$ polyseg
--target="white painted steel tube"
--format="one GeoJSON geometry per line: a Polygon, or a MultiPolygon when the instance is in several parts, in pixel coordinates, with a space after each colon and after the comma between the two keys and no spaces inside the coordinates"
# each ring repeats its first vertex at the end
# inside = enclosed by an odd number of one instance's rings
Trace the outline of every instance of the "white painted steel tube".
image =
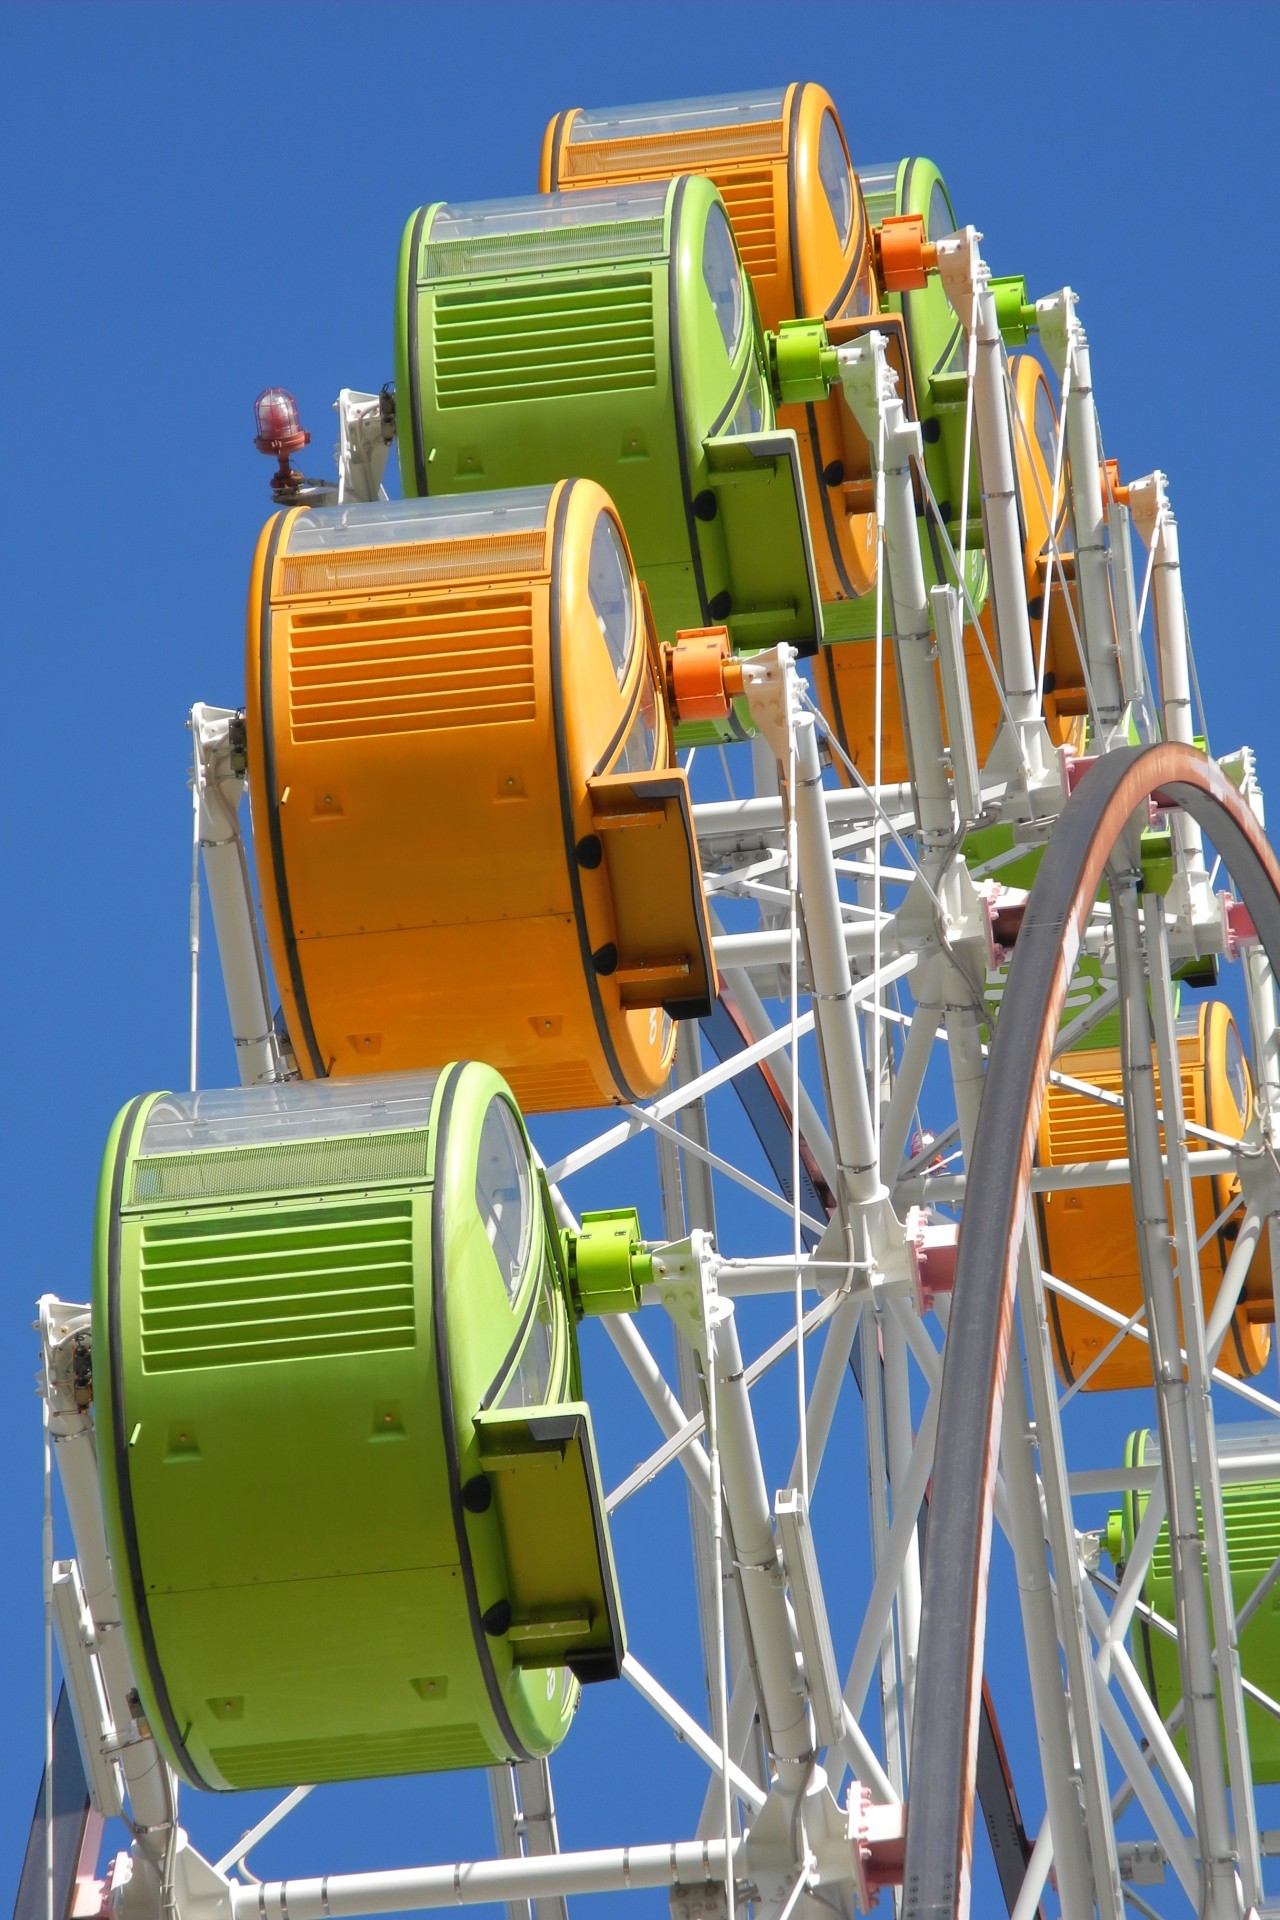
{"type": "MultiPolygon", "coordinates": [[[[89,1611],[99,1631],[97,1651],[117,1736],[127,1732],[132,1716],[128,1695],[138,1686],[119,1627],[120,1610],[105,1538],[94,1430],[88,1414],[53,1413],[51,1419],[55,1455],[89,1611]]],[[[141,1837],[145,1850],[158,1864],[164,1853],[167,1828],[172,1815],[165,1766],[153,1739],[144,1737],[123,1746],[117,1755],[125,1775],[132,1819],[149,1831],[141,1837]]]]}
{"type": "Polygon", "coordinates": [[[346,1917],[545,1897],[724,1881],[727,1859],[735,1862],[745,1842],[735,1839],[727,1852],[724,1838],[574,1852],[519,1860],[495,1859],[411,1869],[323,1876],[245,1886],[232,1882],[229,1891],[231,1920],[341,1920],[346,1917]]]}
{"type": "Polygon", "coordinates": [[[237,816],[245,779],[232,771],[228,732],[236,717],[232,712],[196,703],[190,716],[198,806],[198,829],[241,1085],[265,1084],[282,1078],[279,1048],[274,1029],[264,958],[253,908],[248,862],[237,816]]]}
{"type": "MultiPolygon", "coordinates": [[[[669,1438],[680,1432],[688,1421],[685,1413],[632,1320],[626,1315],[603,1315],[602,1325],[665,1436],[669,1438]]],[[[709,1512],[711,1503],[710,1473],[706,1454],[697,1446],[684,1446],[678,1456],[694,1492],[709,1512]]]]}
{"type": "MultiPolygon", "coordinates": [[[[713,938],[713,949],[718,969],[722,971],[738,968],[785,967],[790,963],[790,931],[785,927],[742,933],[719,934],[713,938]]],[[[846,957],[870,963],[875,946],[875,927],[870,917],[848,922],[841,914],[841,929],[846,957]]],[[[895,958],[898,951],[893,939],[893,917],[886,915],[880,919],[881,951],[889,958],[895,958]]]]}
{"type": "MultiPolygon", "coordinates": [[[[984,536],[1002,678],[1010,712],[1017,723],[1028,758],[1037,751],[1039,713],[1036,695],[1036,672],[1028,609],[1022,537],[1018,508],[1015,448],[1005,380],[1005,351],[986,264],[978,264],[977,347],[974,380],[974,417],[982,483],[984,536]]],[[[970,312],[957,310],[967,331],[970,312]]]]}
{"type": "Polygon", "coordinates": [[[1075,540],[1077,590],[1089,675],[1102,744],[1111,744],[1126,710],[1111,600],[1107,535],[1101,483],[1102,450],[1092,387],[1091,362],[1087,336],[1075,313],[1075,296],[1066,289],[1059,298],[1065,302],[1066,356],[1072,370],[1066,406],[1066,431],[1075,540]]]}
{"type": "MultiPolygon", "coordinates": [[[[1200,1510],[1198,1526],[1207,1573],[1225,1751],[1235,1819],[1235,1846],[1247,1909],[1262,1900],[1260,1858],[1238,1648],[1214,1427],[1193,1196],[1184,1158],[1173,1157],[1167,1186],[1172,1201],[1177,1257],[1177,1283],[1187,1378],[1187,1406],[1196,1452],[1200,1510]]],[[[1150,996],[1168,1139],[1183,1139],[1183,1106],[1175,1016],[1171,992],[1153,990],[1150,996]]],[[[1149,970],[1154,981],[1167,982],[1170,973],[1162,900],[1148,893],[1143,908],[1149,970]]]]}
{"type": "Polygon", "coordinates": [[[770,1741],[781,1785],[795,1792],[802,1787],[814,1756],[813,1728],[807,1702],[796,1686],[796,1641],[781,1579],[772,1520],[732,1303],[719,1297],[711,1305],[710,1316],[722,1483],[770,1741]]]}
{"type": "MultiPolygon", "coordinates": [[[[1136,896],[1132,885],[1112,883],[1121,997],[1121,1042],[1143,1290],[1160,1427],[1161,1457],[1169,1515],[1169,1535],[1182,1688],[1188,1703],[1186,1722],[1190,1767],[1196,1790],[1196,1824],[1203,1879],[1202,1910],[1221,1920],[1239,1920],[1241,1908],[1232,1847],[1225,1764],[1219,1723],[1209,1604],[1205,1588],[1188,1389],[1179,1356],[1181,1344],[1154,1079],[1152,1024],[1144,982],[1157,961],[1143,947],[1136,896]]],[[[1177,1094],[1177,1074],[1168,1090],[1177,1094]]]]}
{"type": "MultiPolygon", "coordinates": [[[[763,844],[767,835],[781,835],[783,828],[781,797],[759,796],[737,800],[699,803],[692,808],[696,836],[700,847],[720,849],[722,841],[749,851],[763,844]]],[[[837,830],[845,826],[869,825],[877,815],[872,797],[860,788],[833,788],[824,791],[824,803],[832,826],[837,830]]],[[[880,808],[890,816],[913,813],[914,801],[909,783],[883,785],[879,791],[880,808]]]]}
{"type": "MultiPolygon", "coordinates": [[[[1031,1192],[1058,1192],[1131,1185],[1134,1174],[1130,1160],[1120,1158],[1037,1167],[1032,1170],[1031,1192]]],[[[919,1174],[903,1177],[894,1189],[898,1198],[920,1204],[953,1204],[964,1200],[967,1188],[964,1174],[919,1174]]],[[[1241,1157],[1228,1149],[1209,1148],[1191,1154],[1187,1170],[1194,1179],[1238,1172],[1241,1157]]]]}
{"type": "Polygon", "coordinates": [[[880,1198],[879,1144],[868,1092],[859,1028],[851,995],[852,979],[844,938],[844,922],[832,856],[829,825],[822,799],[821,773],[814,722],[810,713],[793,713],[797,791],[792,795],[797,827],[799,875],[816,1019],[827,1071],[832,1130],[840,1171],[850,1201],[866,1206],[880,1198]]]}
{"type": "Polygon", "coordinates": [[[883,441],[885,546],[891,602],[894,655],[907,758],[923,846],[945,843],[952,835],[953,811],[932,653],[931,623],[922,562],[911,463],[923,453],[919,424],[908,421],[902,399],[893,392],[883,338],[873,333],[866,343],[841,354],[842,375],[847,400],[869,442],[873,457],[883,441]]]}

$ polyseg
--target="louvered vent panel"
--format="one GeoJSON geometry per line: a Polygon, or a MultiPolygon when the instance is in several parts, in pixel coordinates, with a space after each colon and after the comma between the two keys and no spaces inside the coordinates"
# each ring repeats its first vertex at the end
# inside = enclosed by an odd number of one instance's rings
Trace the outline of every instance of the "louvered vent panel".
{"type": "Polygon", "coordinates": [[[559,169],[561,181],[608,178],[619,181],[651,175],[660,177],[682,172],[711,172],[717,163],[781,156],[783,145],[782,120],[771,120],[742,125],[684,131],[618,140],[570,142],[560,148],[559,169]]]}
{"type": "Polygon", "coordinates": [[[654,386],[656,375],[652,278],[647,274],[616,277],[596,284],[554,275],[544,283],[438,295],[434,312],[434,373],[436,401],[441,408],[544,399],[654,386]]]}
{"type": "Polygon", "coordinates": [[[750,276],[768,277],[776,274],[778,266],[772,175],[769,170],[712,176],[723,196],[744,266],[750,276]]]}
{"type": "Polygon", "coordinates": [[[286,1785],[301,1779],[360,1779],[414,1772],[445,1771],[491,1764],[493,1755],[475,1727],[463,1725],[394,1734],[210,1748],[212,1760],[232,1788],[245,1788],[261,1784],[286,1785]]]}
{"type": "MultiPolygon", "coordinates": [[[[1127,1157],[1128,1148],[1123,1109],[1053,1085],[1046,1096],[1049,1141],[1048,1164],[1127,1157]]],[[[1121,1073],[1073,1067],[1067,1055],[1067,1065],[1077,1077],[1118,1098],[1124,1094],[1121,1073]]],[[[1189,1118],[1195,1115],[1196,1071],[1188,1066],[1181,1075],[1183,1110],[1189,1118]]],[[[1159,1077],[1156,1073],[1156,1093],[1159,1101],[1159,1077]]],[[[1187,1143],[1194,1150],[1198,1144],[1194,1139],[1187,1143]]],[[[1159,1129],[1163,1151],[1164,1128],[1159,1129]]]]}
{"type": "MultiPolygon", "coordinates": [[[[1269,1570],[1275,1559],[1277,1542],[1280,1538],[1280,1484],[1257,1482],[1222,1486],[1222,1496],[1231,1570],[1234,1579],[1248,1578],[1251,1586],[1269,1570]]],[[[1171,1558],[1167,1522],[1161,1527],[1152,1561],[1152,1578],[1167,1583],[1171,1578],[1171,1558]]],[[[1200,1501],[1197,1495],[1197,1519],[1201,1518],[1200,1501]]],[[[1272,1602],[1267,1602],[1266,1613],[1270,1613],[1272,1602]]]]}
{"type": "Polygon", "coordinates": [[[290,623],[289,685],[292,738],[296,744],[530,720],[536,715],[531,593],[509,590],[483,594],[425,596],[413,601],[384,601],[334,612],[295,612],[290,623]]]}
{"type": "Polygon", "coordinates": [[[585,1062],[570,1061],[552,1067],[534,1068],[505,1068],[504,1073],[518,1106],[525,1112],[544,1112],[596,1107],[605,1104],[593,1074],[585,1062]]]}
{"type": "Polygon", "coordinates": [[[366,592],[381,589],[542,572],[546,531],[537,529],[472,539],[427,541],[285,556],[279,563],[276,592],[283,599],[314,593],[366,592]]]}
{"type": "Polygon", "coordinates": [[[134,1163],[126,1204],[132,1206],[235,1197],[255,1193],[284,1193],[427,1177],[428,1133],[418,1129],[403,1132],[389,1131],[259,1147],[210,1150],[143,1157],[134,1163]]]}
{"type": "Polygon", "coordinates": [[[410,1347],[415,1337],[411,1200],[396,1199],[287,1211],[278,1208],[244,1209],[227,1218],[197,1213],[178,1221],[146,1218],[142,1226],[140,1321],[142,1362],[147,1373],[170,1372],[410,1347]]]}

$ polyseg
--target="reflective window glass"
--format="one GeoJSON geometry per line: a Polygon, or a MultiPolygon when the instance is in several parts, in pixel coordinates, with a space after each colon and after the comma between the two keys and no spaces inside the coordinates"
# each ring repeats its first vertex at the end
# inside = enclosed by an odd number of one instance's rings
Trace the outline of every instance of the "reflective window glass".
{"type": "Polygon", "coordinates": [[[702,264],[703,277],[714,308],[727,351],[732,358],[740,339],[745,307],[740,266],[728,222],[722,207],[717,202],[709,211],[704,237],[702,264]]]}
{"type": "Polygon", "coordinates": [[[618,528],[610,515],[602,512],[598,517],[593,531],[588,568],[588,594],[613,666],[619,686],[625,681],[634,628],[635,614],[631,575],[626,553],[618,528]]]}
{"type": "Polygon", "coordinates": [[[829,206],[841,246],[847,245],[852,227],[853,203],[853,185],[851,171],[834,114],[828,108],[823,114],[819,138],[818,161],[819,177],[829,206]]]}
{"type": "Polygon", "coordinates": [[[940,182],[935,181],[931,191],[927,221],[927,238],[932,242],[949,235],[956,230],[955,218],[944,188],[940,182]]]}
{"type": "Polygon", "coordinates": [[[1247,1124],[1251,1104],[1249,1075],[1238,1031],[1233,1021],[1229,1026],[1224,1053],[1224,1065],[1227,1081],[1242,1122],[1247,1124]]]}
{"type": "Polygon", "coordinates": [[[501,1408],[543,1406],[549,1398],[553,1346],[553,1331],[550,1301],[545,1286],[540,1286],[527,1337],[516,1364],[496,1404],[501,1408]]]}
{"type": "Polygon", "coordinates": [[[730,434],[754,433],[762,429],[764,422],[764,384],[759,364],[753,355],[741,398],[724,431],[730,434]]]}
{"type": "Polygon", "coordinates": [[[517,1295],[526,1260],[532,1220],[531,1187],[528,1151],[512,1110],[504,1100],[495,1096],[488,1105],[481,1131],[476,1182],[476,1204],[512,1301],[517,1295]]]}
{"type": "Polygon", "coordinates": [[[657,741],[657,697],[648,663],[642,677],[639,703],[635,717],[624,741],[621,750],[610,771],[617,772],[635,772],[648,771],[653,767],[657,741]]]}

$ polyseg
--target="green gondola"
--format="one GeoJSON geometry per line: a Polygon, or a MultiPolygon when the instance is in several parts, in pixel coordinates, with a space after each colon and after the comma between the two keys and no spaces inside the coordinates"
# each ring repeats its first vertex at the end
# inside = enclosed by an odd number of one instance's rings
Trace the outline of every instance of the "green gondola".
{"type": "MultiPolygon", "coordinates": [[[[1232,1482],[1223,1475],[1222,1501],[1234,1607],[1239,1614],[1280,1554],[1280,1480],[1232,1482]]],[[[1130,1646],[1136,1665],[1161,1715],[1166,1718],[1183,1698],[1176,1640],[1139,1612],[1130,1633],[1130,1646]]],[[[1269,1593],[1238,1635],[1242,1676],[1274,1701],[1280,1697],[1280,1640],[1275,1627],[1275,1592],[1269,1593]]],[[[1260,1703],[1246,1696],[1245,1711],[1254,1784],[1280,1783],[1280,1721],[1260,1703]]],[[[1174,1622],[1173,1579],[1167,1518],[1161,1526],[1140,1601],[1168,1626],[1174,1622]]],[[[1142,1521],[1148,1497],[1144,1492],[1126,1492],[1122,1508],[1111,1513],[1104,1543],[1109,1557],[1122,1570],[1142,1521]]],[[[1218,1427],[1218,1454],[1223,1464],[1242,1453],[1276,1451],[1280,1433],[1275,1421],[1218,1427]]],[[[1146,1429],[1131,1434],[1124,1449],[1126,1468],[1159,1465],[1160,1451],[1156,1437],[1146,1429]]],[[[1185,1754],[1185,1736],[1179,1732],[1178,1743],[1185,1754]]]]}
{"type": "Polygon", "coordinates": [[[107,1149],[99,1198],[93,1304],[96,1401],[103,1504],[125,1635],[147,1719],[169,1761],[193,1784],[222,1790],[477,1766],[547,1754],[564,1737],[582,1682],[616,1676],[624,1649],[621,1614],[560,1252],[523,1124],[499,1075],[467,1063],[430,1073],[137,1098],[118,1118],[107,1149]]]}
{"type": "Polygon", "coordinates": [[[777,428],[765,338],[718,190],[703,177],[461,206],[427,205],[409,220],[401,249],[397,296],[397,380],[402,484],[406,494],[469,492],[552,482],[572,473],[604,484],[618,508],[663,641],[682,631],[724,623],[736,648],[750,651],[784,641],[810,653],[821,636],[821,617],[794,433],[777,428]]]}

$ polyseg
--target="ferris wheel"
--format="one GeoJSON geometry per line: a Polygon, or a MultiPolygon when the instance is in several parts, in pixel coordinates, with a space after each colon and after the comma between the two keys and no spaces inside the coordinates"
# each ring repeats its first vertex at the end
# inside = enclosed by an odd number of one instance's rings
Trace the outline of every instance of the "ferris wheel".
{"type": "Polygon", "coordinates": [[[966,1915],[973,1885],[1013,1917],[1263,1912],[1280,1829],[1280,1414],[1271,1349],[1277,1297],[1280,889],[1253,752],[1209,753],[1165,476],[1128,477],[1105,451],[1077,295],[995,276],[930,160],[856,164],[829,94],[803,83],[770,92],[553,117],[536,196],[418,209],[399,254],[394,388],[339,395],[338,480],[309,480],[292,463],[308,440],[287,392],[259,396],[257,445],[277,461],[274,513],[251,560],[244,707],[193,707],[193,822],[242,1085],[202,1088],[193,1029],[191,1087],[134,1099],[105,1146],[91,1302],[41,1300],[46,1429],[72,1536],[47,1585],[66,1693],[47,1724],[46,1783],[19,1895],[20,1920],[312,1920],[479,1903],[542,1920],[606,1892],[693,1916],[966,1915]],[[310,1791],[460,1772],[488,1783],[493,1854],[258,1878],[251,1858],[310,1791]],[[643,1774],[591,1703],[624,1695],[702,1770],[676,1826],[653,1837],[643,1774]],[[222,1856],[201,1839],[202,1794],[280,1793],[222,1856]],[[586,1832],[562,1786],[575,1752],[618,1785],[599,1830],[586,1832]],[[687,1536],[652,1518],[655,1487],[686,1484],[687,1536]],[[665,1637],[684,1632],[693,1687],[667,1685],[665,1637]]]}

